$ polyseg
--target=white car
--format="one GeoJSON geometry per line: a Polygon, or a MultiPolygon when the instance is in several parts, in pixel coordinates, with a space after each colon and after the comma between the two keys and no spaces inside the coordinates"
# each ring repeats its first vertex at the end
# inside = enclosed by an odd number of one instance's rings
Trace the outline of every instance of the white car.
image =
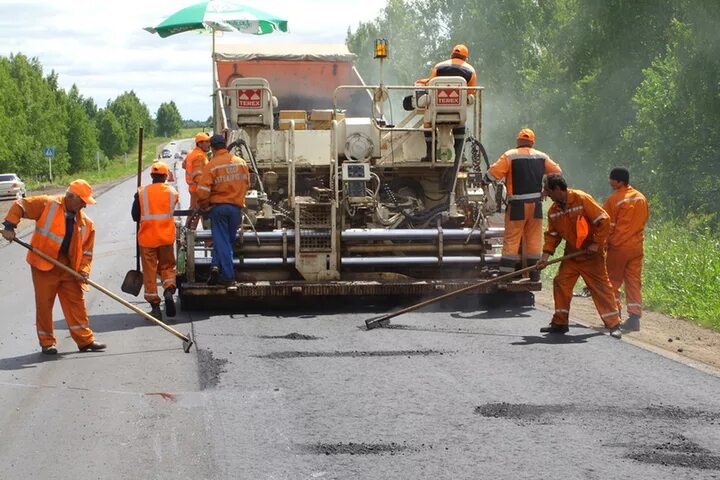
{"type": "Polygon", "coordinates": [[[0,174],[0,197],[7,197],[20,198],[26,196],[26,190],[24,182],[16,174],[12,173],[10,174],[0,174]]]}

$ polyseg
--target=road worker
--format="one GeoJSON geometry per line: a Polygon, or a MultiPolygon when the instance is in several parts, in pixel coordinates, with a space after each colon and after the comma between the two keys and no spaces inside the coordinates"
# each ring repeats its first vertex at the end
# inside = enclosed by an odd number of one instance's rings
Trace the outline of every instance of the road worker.
{"type": "MultiPolygon", "coordinates": [[[[508,273],[520,268],[520,254],[521,244],[527,259],[527,266],[533,265],[540,259],[542,251],[542,192],[544,175],[561,172],[560,167],[544,152],[534,149],[535,137],[534,131],[528,128],[524,128],[518,133],[516,141],[517,148],[506,151],[489,169],[484,178],[488,181],[498,181],[505,179],[507,190],[507,198],[508,202],[505,215],[505,226],[500,271],[504,273],[508,273]]],[[[531,281],[540,281],[540,271],[533,271],[530,275],[531,281]]]]}
{"type": "Polygon", "coordinates": [[[208,283],[229,286],[235,284],[235,275],[233,265],[233,244],[242,220],[242,210],[245,206],[245,197],[250,185],[249,169],[245,160],[232,154],[227,150],[225,137],[221,134],[215,134],[209,139],[213,155],[212,159],[205,167],[198,181],[197,197],[199,208],[209,209],[213,245],[212,264],[208,283]]]}
{"type": "MultiPolygon", "coordinates": [[[[457,44],[453,49],[449,59],[438,63],[434,66],[428,78],[419,80],[415,83],[425,85],[433,78],[447,76],[457,76],[465,79],[469,87],[476,86],[477,78],[475,70],[467,61],[469,54],[468,47],[462,44],[457,44]]],[[[457,158],[461,155],[465,137],[465,126],[453,128],[455,157],[457,158]]],[[[429,162],[432,158],[432,132],[424,132],[426,147],[426,154],[423,160],[429,162]]],[[[425,125],[426,129],[430,125],[425,125]]]]}
{"type": "MultiPolygon", "coordinates": [[[[190,196],[190,204],[189,208],[193,210],[197,209],[197,182],[209,160],[207,155],[210,145],[210,137],[206,132],[201,132],[195,135],[195,141],[196,147],[188,153],[183,163],[183,167],[185,170],[185,178],[190,196]]],[[[188,217],[186,226],[193,230],[197,227],[199,217],[196,215],[188,217]]]]}
{"type": "Polygon", "coordinates": [[[565,240],[565,256],[581,250],[586,250],[587,254],[562,261],[553,282],[553,290],[555,309],[550,325],[541,329],[541,333],[555,333],[562,334],[568,331],[570,305],[574,286],[581,275],[591,293],[597,311],[613,338],[621,338],[620,320],[606,268],[606,254],[607,242],[610,230],[610,217],[590,195],[582,191],[568,188],[565,179],[559,174],[551,174],[546,177],[543,192],[553,200],[553,204],[548,212],[548,226],[544,236],[543,255],[536,265],[538,269],[544,268],[562,240],[565,240]]]}
{"type": "Polygon", "coordinates": [[[161,299],[157,289],[157,275],[160,274],[165,302],[165,312],[168,317],[175,317],[176,311],[173,295],[176,290],[176,264],[174,250],[176,230],[173,213],[179,200],[178,192],[166,182],[170,170],[164,162],[153,162],[151,169],[152,184],[141,187],[135,195],[131,213],[134,221],[139,222],[138,241],[142,261],[144,297],[151,305],[150,314],[159,320],[163,320],[160,308],[161,299]]]}
{"type": "Polygon", "coordinates": [[[641,283],[643,260],[644,229],[649,215],[647,200],[644,195],[629,185],[629,171],[623,167],[617,167],[612,169],[609,175],[609,184],[614,191],[606,201],[603,207],[610,216],[610,234],[608,242],[607,267],[609,278],[613,287],[618,309],[621,313],[621,287],[624,283],[628,317],[621,327],[629,331],[640,331],[640,319],[642,315],[642,302],[641,283]]]}
{"type": "MultiPolygon", "coordinates": [[[[95,233],[93,222],[81,209],[96,202],[92,195],[92,187],[83,179],[72,181],[64,195],[52,196],[40,195],[17,200],[11,207],[4,221],[3,237],[10,242],[15,238],[15,229],[22,218],[35,220],[35,229],[31,241],[32,247],[44,253],[77,272],[85,278],[89,278],[93,256],[95,233]]],[[[80,351],[97,351],[106,349],[106,345],[97,341],[90,327],[83,292],[89,287],[75,276],[56,266],[32,252],[28,252],[27,261],[30,265],[35,293],[36,319],[37,333],[42,353],[50,355],[58,354],[54,333],[52,313],[56,296],[59,299],[71,337],[76,343],[80,351]]]]}

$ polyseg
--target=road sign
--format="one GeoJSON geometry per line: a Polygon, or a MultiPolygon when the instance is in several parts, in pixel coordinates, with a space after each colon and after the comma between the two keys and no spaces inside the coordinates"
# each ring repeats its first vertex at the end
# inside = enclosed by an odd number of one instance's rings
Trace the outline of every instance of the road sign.
{"type": "Polygon", "coordinates": [[[49,157],[54,157],[55,155],[55,148],[53,147],[44,147],[43,152],[44,156],[49,157]]]}

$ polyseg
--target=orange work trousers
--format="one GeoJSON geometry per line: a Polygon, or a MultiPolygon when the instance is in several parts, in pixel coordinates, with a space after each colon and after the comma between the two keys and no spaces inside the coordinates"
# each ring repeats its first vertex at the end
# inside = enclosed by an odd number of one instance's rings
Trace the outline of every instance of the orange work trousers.
{"type": "Polygon", "coordinates": [[[524,218],[519,220],[510,220],[510,207],[506,208],[505,227],[500,267],[501,272],[511,272],[517,269],[521,260],[520,249],[524,236],[524,251],[528,261],[528,265],[534,265],[540,258],[542,254],[543,231],[542,218],[534,218],[535,207],[536,203],[526,203],[524,206],[524,218]]]}
{"type": "Polygon", "coordinates": [[[143,274],[144,292],[144,296],[145,300],[152,304],[159,304],[161,299],[158,294],[157,283],[157,277],[159,272],[164,290],[176,287],[176,264],[174,252],[174,244],[156,247],[140,247],[141,253],[143,274]]]}
{"type": "Polygon", "coordinates": [[[643,246],[642,245],[631,247],[612,247],[608,249],[607,260],[607,269],[610,281],[613,288],[617,306],[619,313],[622,309],[621,287],[624,285],[627,307],[627,313],[642,316],[642,294],[641,290],[642,280],[643,254],[643,246]]]}
{"type": "Polygon", "coordinates": [[[552,323],[558,325],[567,325],[569,321],[569,314],[571,301],[573,294],[573,289],[579,277],[582,277],[591,293],[591,295],[601,319],[607,328],[614,328],[620,323],[620,319],[606,267],[606,259],[604,252],[578,257],[562,261],[553,282],[553,291],[555,307],[552,323]]]}
{"type": "MultiPolygon", "coordinates": [[[[48,347],[56,344],[52,314],[56,297],[59,297],[60,302],[70,334],[73,339],[80,348],[90,344],[95,340],[93,332],[90,327],[84,299],[84,293],[81,282],[74,276],[55,265],[50,271],[43,271],[31,266],[35,296],[37,333],[41,347],[48,347]]],[[[60,254],[58,261],[65,265],[70,267],[70,261],[66,255],[60,254]]]]}

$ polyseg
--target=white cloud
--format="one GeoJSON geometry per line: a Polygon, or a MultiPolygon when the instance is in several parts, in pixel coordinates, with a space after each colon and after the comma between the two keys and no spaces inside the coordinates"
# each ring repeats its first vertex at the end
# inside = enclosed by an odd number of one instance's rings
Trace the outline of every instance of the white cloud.
{"type": "MultiPolygon", "coordinates": [[[[67,89],[75,83],[85,97],[93,97],[100,106],[125,91],[133,90],[154,114],[161,102],[174,100],[184,118],[203,119],[210,115],[211,53],[211,36],[189,32],[162,39],[141,29],[160,23],[165,17],[198,0],[124,0],[120,1],[76,0],[36,0],[16,1],[0,0],[0,55],[19,53],[38,58],[46,72],[53,70],[58,73],[60,86],[67,89]]],[[[236,0],[287,19],[289,33],[261,36],[229,34],[217,38],[217,43],[344,43],[348,27],[355,29],[360,22],[374,19],[386,4],[386,0],[344,0],[250,1],[236,0]]]]}

